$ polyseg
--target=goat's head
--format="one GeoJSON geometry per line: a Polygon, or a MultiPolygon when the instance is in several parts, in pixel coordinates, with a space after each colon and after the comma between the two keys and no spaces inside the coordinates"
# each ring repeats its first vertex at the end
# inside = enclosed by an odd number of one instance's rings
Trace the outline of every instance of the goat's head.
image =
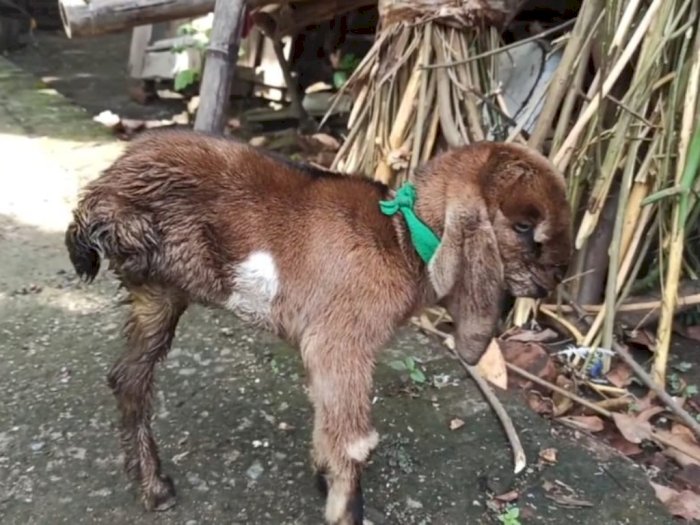
{"type": "Polygon", "coordinates": [[[571,215],[565,192],[564,179],[547,160],[535,151],[513,144],[482,143],[446,153],[424,172],[425,179],[434,179],[435,184],[423,181],[428,186],[439,186],[441,198],[435,199],[444,214],[441,244],[428,267],[430,280],[439,298],[443,299],[456,325],[455,340],[457,350],[466,361],[472,364],[478,361],[491,338],[501,310],[502,299],[507,292],[516,297],[544,298],[562,281],[571,257],[571,215]]]}

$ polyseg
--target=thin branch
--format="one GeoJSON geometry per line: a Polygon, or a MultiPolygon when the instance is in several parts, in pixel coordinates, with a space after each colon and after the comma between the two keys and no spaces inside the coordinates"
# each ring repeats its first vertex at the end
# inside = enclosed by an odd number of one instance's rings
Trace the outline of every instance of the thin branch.
{"type": "Polygon", "coordinates": [[[425,64],[419,67],[423,69],[432,69],[452,67],[469,63],[476,60],[504,52],[529,42],[534,41],[566,28],[575,23],[575,19],[571,19],[563,23],[529,37],[525,38],[504,46],[475,55],[462,60],[450,62],[434,64],[425,64]]]}
{"type": "Polygon", "coordinates": [[[626,348],[618,343],[613,342],[613,348],[615,351],[635,373],[647,387],[651,389],[668,408],[675,414],[700,438],[700,424],[667,393],[662,386],[655,383],[652,379],[636,361],[630,354],[626,348]]]}

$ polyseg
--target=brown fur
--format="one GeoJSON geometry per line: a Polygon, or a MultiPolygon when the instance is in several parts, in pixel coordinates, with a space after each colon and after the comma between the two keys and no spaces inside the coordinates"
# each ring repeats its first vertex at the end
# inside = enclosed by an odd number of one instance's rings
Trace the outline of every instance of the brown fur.
{"type": "Polygon", "coordinates": [[[251,318],[300,348],[314,409],[313,464],[328,482],[326,518],[330,524],[362,523],[361,470],[376,442],[370,412],[373,369],[377,352],[418,308],[443,300],[457,323],[457,349],[470,364],[479,360],[493,332],[504,291],[517,296],[544,296],[561,280],[570,255],[570,219],[561,176],[537,153],[516,145],[481,143],[441,154],[416,173],[417,212],[443,240],[434,258],[426,268],[414,251],[401,216],[382,216],[377,201],[391,197],[391,191],[381,184],[293,165],[245,145],[189,132],[158,132],[135,141],[115,163],[87,187],[66,233],[66,243],[76,271],[90,281],[98,272],[101,257],[106,257],[131,296],[131,313],[126,329],[128,347],[109,372],[109,383],[118,401],[127,470],[140,482],[147,509],[167,509],[173,502],[173,484],[160,470],[157,448],[149,425],[154,364],[166,356],[179,318],[190,302],[221,307],[233,296],[236,269],[253,251],[263,251],[274,260],[278,285],[268,313],[251,318]],[[515,223],[528,223],[534,229],[519,233],[513,230],[515,223]]]}

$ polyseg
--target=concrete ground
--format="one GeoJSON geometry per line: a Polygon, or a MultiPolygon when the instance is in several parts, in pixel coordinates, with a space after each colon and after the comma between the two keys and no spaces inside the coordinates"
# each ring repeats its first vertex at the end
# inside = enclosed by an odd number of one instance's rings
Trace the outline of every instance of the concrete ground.
{"type": "MultiPolygon", "coordinates": [[[[322,503],[313,486],[308,461],[311,413],[302,387],[300,362],[294,351],[271,335],[242,326],[229,313],[193,308],[183,317],[170,358],[159,368],[155,425],[165,469],[175,479],[179,504],[163,514],[145,514],[122,472],[115,430],[115,406],[105,383],[105,373],[123,345],[119,333],[124,313],[116,304],[120,295],[114,280],[104,273],[90,287],[76,282],[63,246],[63,234],[77,189],[116,156],[122,147],[89,119],[100,109],[94,92],[86,112],[8,61],[0,57],[0,395],[0,524],[102,523],[107,524],[321,524],[322,503]]],[[[498,422],[471,381],[442,353],[440,346],[407,327],[383,355],[377,374],[375,420],[382,440],[364,479],[367,519],[374,524],[485,524],[502,522],[488,504],[495,495],[517,490],[520,519],[509,524],[662,524],[674,522],[657,501],[642,469],[588,437],[555,427],[526,408],[514,394],[500,394],[519,431],[530,463],[526,471],[514,477],[510,450],[498,422]],[[441,385],[418,388],[386,363],[408,355],[422,359],[428,376],[441,385]],[[552,447],[558,451],[556,464],[538,462],[539,451],[552,447]],[[466,425],[450,431],[451,419],[461,418],[466,425]],[[567,495],[590,503],[577,506],[567,495]]],[[[96,83],[107,91],[104,100],[118,100],[120,87],[96,83]]],[[[94,64],[102,64],[100,40],[82,46],[95,51],[94,64]]],[[[79,103],[80,89],[69,94],[79,103]]]]}

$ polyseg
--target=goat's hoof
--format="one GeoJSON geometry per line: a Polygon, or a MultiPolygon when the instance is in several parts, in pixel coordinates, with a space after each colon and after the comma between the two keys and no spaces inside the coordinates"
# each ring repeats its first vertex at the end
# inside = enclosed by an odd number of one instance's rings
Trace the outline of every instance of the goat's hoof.
{"type": "Polygon", "coordinates": [[[144,490],[143,497],[144,505],[147,511],[155,511],[159,512],[168,510],[176,505],[176,493],[173,481],[168,475],[162,475],[144,486],[144,490]]]}

